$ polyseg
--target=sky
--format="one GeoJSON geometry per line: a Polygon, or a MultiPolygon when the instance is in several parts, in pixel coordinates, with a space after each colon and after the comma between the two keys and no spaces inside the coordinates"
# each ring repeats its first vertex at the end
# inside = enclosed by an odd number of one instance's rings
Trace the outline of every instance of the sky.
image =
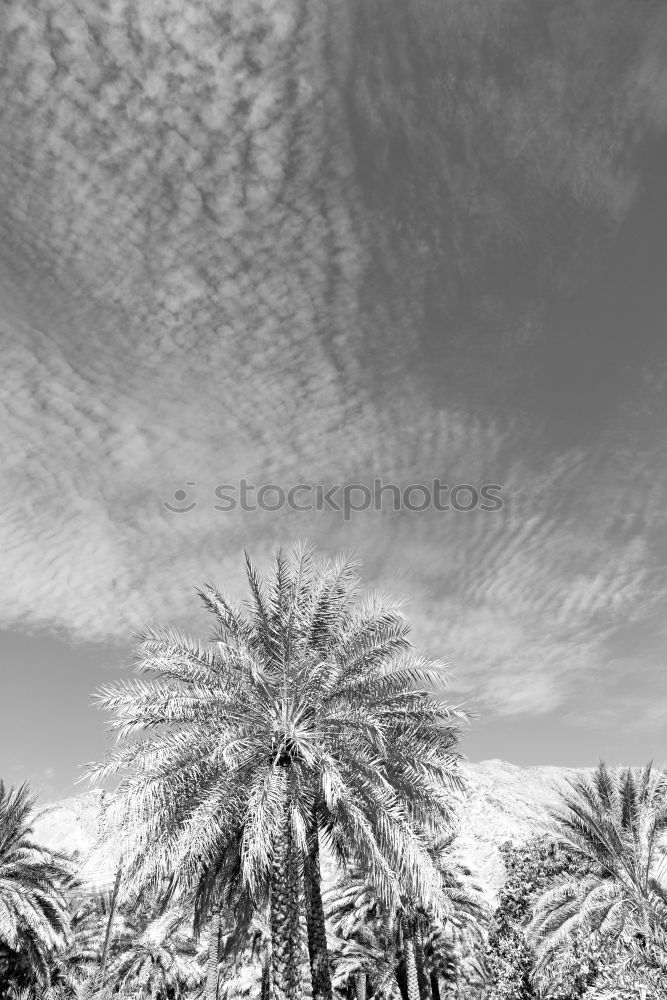
{"type": "Polygon", "coordinates": [[[475,715],[461,745],[468,758],[569,766],[666,760],[667,468],[667,7],[653,0],[340,0],[231,0],[222,8],[211,0],[7,1],[0,15],[0,348],[0,663],[0,775],[11,785],[27,777],[46,800],[74,793],[82,764],[103,755],[108,737],[90,695],[102,682],[130,671],[133,632],[143,623],[169,623],[205,636],[208,625],[194,589],[211,578],[242,599],[244,547],[265,570],[276,547],[304,538],[325,552],[356,551],[366,586],[403,598],[416,645],[449,663],[448,697],[475,715]],[[226,510],[241,484],[331,489],[374,484],[432,488],[436,479],[448,485],[496,486],[497,509],[357,510],[226,510]]]}

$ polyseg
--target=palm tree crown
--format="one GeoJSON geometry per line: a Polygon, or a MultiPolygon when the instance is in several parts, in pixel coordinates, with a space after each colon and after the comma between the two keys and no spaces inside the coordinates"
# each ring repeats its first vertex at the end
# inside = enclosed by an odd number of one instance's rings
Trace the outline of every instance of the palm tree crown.
{"type": "Polygon", "coordinates": [[[667,893],[661,870],[662,865],[661,842],[667,829],[667,780],[649,764],[638,772],[630,768],[611,770],[602,761],[591,777],[578,776],[564,795],[562,807],[553,813],[556,833],[562,844],[581,861],[579,870],[564,877],[538,901],[531,929],[541,944],[542,960],[576,931],[597,932],[603,938],[617,939],[625,930],[640,935],[648,941],[658,935],[667,924],[667,893]]]}
{"type": "Polygon", "coordinates": [[[182,887],[196,885],[232,842],[237,842],[242,879],[251,893],[261,895],[272,881],[272,906],[286,906],[283,918],[294,920],[292,910],[303,861],[311,855],[313,825],[341,860],[353,853],[364,864],[388,901],[398,901],[399,873],[423,899],[436,893],[439,876],[417,824],[449,821],[450,789],[457,781],[457,724],[465,717],[426,690],[443,679],[440,665],[413,652],[407,638],[409,628],[396,603],[378,595],[359,602],[356,562],[348,558],[317,565],[311,550],[299,549],[287,556],[278,552],[273,579],[263,582],[246,556],[250,600],[239,609],[213,584],[198,592],[216,623],[207,645],[167,628],[146,628],[140,637],[138,670],[153,677],[109,685],[100,691],[99,704],[112,714],[120,745],[92,772],[99,778],[122,773],[114,813],[132,833],[135,878],[144,880],[149,871],[173,875],[182,887]]]}
{"type": "Polygon", "coordinates": [[[44,849],[33,841],[31,819],[34,813],[35,800],[26,784],[8,791],[0,779],[0,963],[12,966],[15,960],[26,967],[39,983],[48,984],[50,955],[65,944],[68,927],[66,884],[71,874],[63,858],[44,849]]]}

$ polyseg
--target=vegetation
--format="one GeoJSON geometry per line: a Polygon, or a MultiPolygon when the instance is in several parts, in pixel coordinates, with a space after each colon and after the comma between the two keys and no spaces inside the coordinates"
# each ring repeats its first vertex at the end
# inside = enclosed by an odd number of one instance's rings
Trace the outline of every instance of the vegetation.
{"type": "Polygon", "coordinates": [[[332,885],[327,895],[326,908],[337,943],[338,988],[363,1000],[370,990],[373,995],[389,996],[401,994],[407,1000],[439,1000],[442,983],[451,983],[461,972],[457,947],[465,939],[469,946],[474,940],[478,951],[482,945],[486,908],[481,891],[472,878],[472,873],[455,857],[453,837],[435,838],[429,847],[441,877],[439,907],[437,912],[410,894],[404,894],[397,907],[387,908],[362,869],[357,868],[343,876],[332,885]]]}
{"type": "Polygon", "coordinates": [[[655,772],[649,763],[638,775],[629,768],[614,772],[601,763],[590,780],[580,775],[571,783],[571,791],[564,796],[562,808],[554,813],[555,833],[582,865],[560,878],[557,885],[541,899],[534,923],[535,934],[544,942],[546,950],[552,949],[573,930],[600,931],[605,937],[618,938],[624,930],[654,944],[667,915],[667,895],[659,877],[661,836],[667,828],[667,784],[663,775],[655,772]]]}
{"type": "MultiPolygon", "coordinates": [[[[638,772],[629,768],[613,771],[601,762],[590,780],[580,775],[572,782],[559,810],[553,813],[554,832],[559,842],[579,863],[562,871],[552,887],[542,895],[536,906],[532,924],[532,933],[538,944],[538,962],[543,978],[548,978],[549,960],[572,941],[586,941],[588,952],[597,948],[598,958],[614,949],[618,962],[627,961],[635,971],[655,969],[667,971],[667,883],[663,880],[664,836],[667,826],[667,780],[649,764],[638,772]]],[[[585,955],[585,963],[593,970],[603,963],[589,961],[585,955]]]]}
{"type": "Polygon", "coordinates": [[[106,816],[109,841],[122,857],[118,895],[94,892],[75,878],[76,861],[49,852],[32,841],[36,802],[26,785],[8,792],[0,781],[0,996],[20,1000],[295,1000],[494,1000],[624,1000],[667,997],[667,884],[662,873],[667,825],[667,780],[651,767],[613,771],[601,763],[592,776],[575,778],[551,817],[550,834],[500,848],[507,874],[493,913],[457,850],[455,792],[463,791],[457,739],[465,716],[439,697],[444,678],[440,665],[414,652],[399,605],[385,597],[362,598],[353,559],[317,562],[311,550],[279,554],[266,581],[246,559],[249,598],[238,608],[212,583],[197,592],[214,621],[209,639],[202,643],[168,628],[145,628],[137,650],[139,678],[108,685],[98,695],[118,742],[105,761],[89,769],[95,779],[120,778],[106,816]]]}
{"type": "Polygon", "coordinates": [[[66,888],[71,873],[64,859],[43,849],[33,842],[31,819],[34,813],[35,800],[26,784],[8,790],[0,779],[0,997],[10,984],[26,987],[32,985],[49,986],[52,956],[65,944],[68,927],[66,888]]]}
{"type": "Polygon", "coordinates": [[[620,996],[624,990],[637,997],[637,982],[662,997],[667,969],[667,912],[666,901],[667,884],[663,881],[664,835],[667,824],[667,789],[664,778],[649,765],[639,771],[628,769],[613,771],[601,762],[590,779],[578,775],[563,796],[561,805],[552,815],[552,834],[517,847],[507,844],[502,849],[508,875],[490,928],[488,962],[491,978],[490,1000],[501,997],[516,1000],[540,996],[571,1000],[578,997],[620,996]]]}
{"type": "MultiPolygon", "coordinates": [[[[579,862],[568,850],[548,836],[539,836],[521,845],[503,844],[500,849],[506,871],[506,877],[490,927],[488,943],[487,962],[490,989],[487,994],[490,1000],[528,1000],[541,994],[537,973],[537,955],[530,929],[531,921],[535,908],[556,880],[577,870],[579,862]]],[[[573,998],[580,997],[587,983],[584,967],[578,971],[573,958],[577,955],[578,942],[573,941],[566,965],[557,969],[551,967],[550,995],[561,995],[573,998]]]]}

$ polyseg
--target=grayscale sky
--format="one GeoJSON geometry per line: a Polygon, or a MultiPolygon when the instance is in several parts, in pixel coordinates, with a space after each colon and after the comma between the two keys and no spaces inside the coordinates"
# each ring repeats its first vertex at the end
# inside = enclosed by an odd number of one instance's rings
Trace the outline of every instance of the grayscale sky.
{"type": "Polygon", "coordinates": [[[664,668],[667,586],[667,6],[656,0],[341,0],[228,0],[162,0],[138,5],[132,0],[7,0],[0,15],[0,338],[2,350],[0,389],[0,775],[12,784],[28,776],[46,799],[72,792],[80,765],[105,750],[103,719],[89,704],[92,690],[129,665],[133,630],[143,622],[167,622],[206,633],[193,588],[211,577],[242,597],[241,552],[246,546],[264,568],[275,546],[306,538],[330,554],[345,547],[360,554],[365,582],[406,599],[416,643],[451,662],[450,696],[477,714],[463,744],[471,759],[498,757],[524,764],[666,761],[667,684],[664,668]],[[503,509],[335,512],[219,510],[215,489],[224,484],[367,484],[377,478],[393,484],[499,484],[503,509]]]}

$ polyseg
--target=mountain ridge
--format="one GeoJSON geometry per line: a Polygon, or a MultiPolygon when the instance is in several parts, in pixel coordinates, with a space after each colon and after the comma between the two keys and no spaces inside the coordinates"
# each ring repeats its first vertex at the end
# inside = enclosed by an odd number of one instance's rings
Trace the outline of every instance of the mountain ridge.
{"type": "MultiPolygon", "coordinates": [[[[508,841],[517,844],[546,831],[549,825],[549,810],[558,804],[561,792],[576,775],[591,772],[591,768],[580,769],[552,766],[522,767],[497,759],[475,763],[465,762],[461,765],[466,785],[465,791],[453,793],[459,830],[457,840],[459,856],[471,869],[490,900],[495,898],[504,878],[504,868],[499,849],[501,844],[508,841]]],[[[78,853],[82,864],[82,878],[101,888],[107,888],[112,884],[117,860],[101,854],[97,842],[106,802],[113,794],[96,789],[42,807],[34,824],[34,838],[50,849],[78,853]]]]}

